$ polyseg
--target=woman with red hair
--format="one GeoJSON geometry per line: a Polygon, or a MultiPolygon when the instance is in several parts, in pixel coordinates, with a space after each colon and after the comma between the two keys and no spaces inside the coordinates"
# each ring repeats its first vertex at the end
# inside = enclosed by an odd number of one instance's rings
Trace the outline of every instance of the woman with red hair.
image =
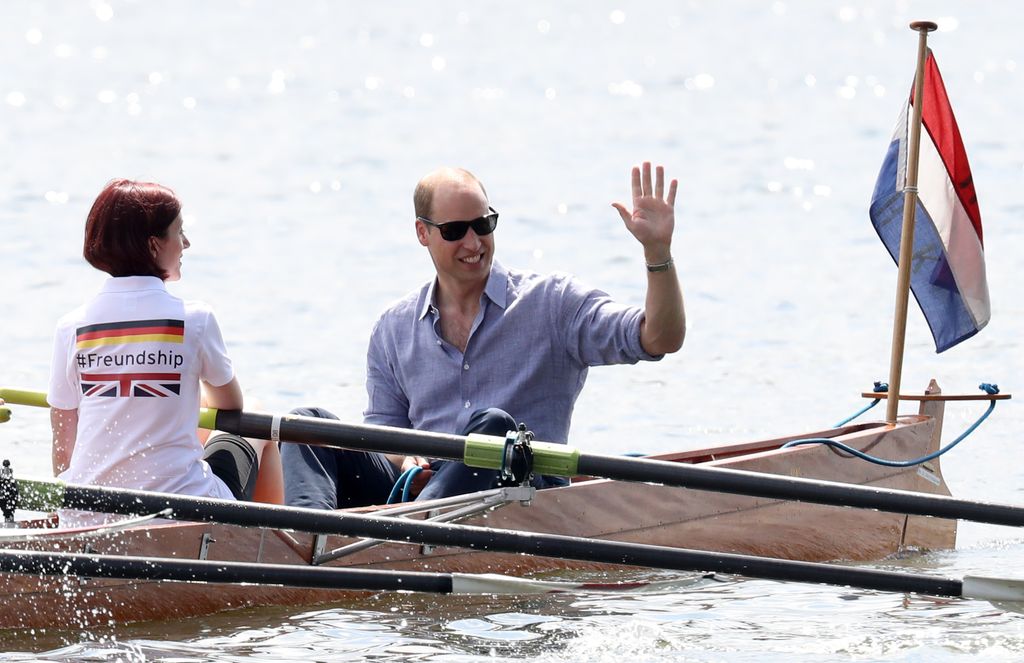
{"type": "Polygon", "coordinates": [[[213,311],[203,302],[181,300],[168,292],[164,282],[180,280],[182,254],[190,245],[182,227],[181,204],[172,190],[159,184],[119,179],[106,184],[87,216],[83,255],[92,266],[111,275],[97,296],[63,317],[57,324],[48,396],[53,434],[52,460],[54,473],[69,483],[111,486],[228,499],[283,502],[280,457],[275,444],[226,434],[213,435],[203,446],[205,432],[197,430],[200,405],[229,410],[243,409],[243,397],[213,311]]]}

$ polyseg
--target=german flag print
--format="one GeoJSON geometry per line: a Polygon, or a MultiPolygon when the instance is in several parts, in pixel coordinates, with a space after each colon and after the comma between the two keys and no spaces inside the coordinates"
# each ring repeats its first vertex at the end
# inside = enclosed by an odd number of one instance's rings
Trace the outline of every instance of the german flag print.
{"type": "Polygon", "coordinates": [[[184,343],[184,320],[158,319],[107,323],[84,326],[77,329],[76,350],[107,345],[117,345],[147,342],[184,343]]]}

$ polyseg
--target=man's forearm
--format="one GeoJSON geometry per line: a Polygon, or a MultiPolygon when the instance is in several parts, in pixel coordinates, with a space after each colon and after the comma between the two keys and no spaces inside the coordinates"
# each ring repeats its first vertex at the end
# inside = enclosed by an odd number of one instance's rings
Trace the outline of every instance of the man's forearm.
{"type": "Polygon", "coordinates": [[[675,264],[663,264],[671,259],[660,256],[661,260],[653,263],[648,257],[648,264],[656,267],[658,271],[648,271],[648,280],[645,307],[645,319],[642,324],[640,332],[641,345],[648,354],[657,355],[675,352],[681,348],[685,335],[685,312],[681,289],[675,264]]]}

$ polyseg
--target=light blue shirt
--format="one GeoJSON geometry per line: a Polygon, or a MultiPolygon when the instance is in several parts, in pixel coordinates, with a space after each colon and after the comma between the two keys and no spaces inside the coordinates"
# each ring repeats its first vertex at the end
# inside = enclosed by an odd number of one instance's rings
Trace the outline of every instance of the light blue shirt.
{"type": "Polygon", "coordinates": [[[442,338],[439,313],[435,303],[436,278],[390,307],[378,320],[371,334],[367,362],[368,404],[363,416],[366,423],[453,434],[461,432],[475,410],[491,407],[503,408],[518,422],[524,422],[538,441],[567,443],[574,404],[583,387],[590,366],[633,363],[661,358],[647,354],[640,344],[639,328],[644,315],[642,308],[617,304],[604,292],[587,288],[565,273],[546,275],[507,269],[494,260],[464,354],[442,338]]]}

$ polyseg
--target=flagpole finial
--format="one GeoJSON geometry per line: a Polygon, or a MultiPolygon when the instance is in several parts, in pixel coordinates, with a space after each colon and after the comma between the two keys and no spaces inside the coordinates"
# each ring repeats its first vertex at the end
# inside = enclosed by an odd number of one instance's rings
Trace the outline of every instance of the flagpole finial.
{"type": "Polygon", "coordinates": [[[929,32],[936,31],[938,27],[936,23],[931,21],[913,21],[908,26],[913,30],[926,33],[929,32]]]}

